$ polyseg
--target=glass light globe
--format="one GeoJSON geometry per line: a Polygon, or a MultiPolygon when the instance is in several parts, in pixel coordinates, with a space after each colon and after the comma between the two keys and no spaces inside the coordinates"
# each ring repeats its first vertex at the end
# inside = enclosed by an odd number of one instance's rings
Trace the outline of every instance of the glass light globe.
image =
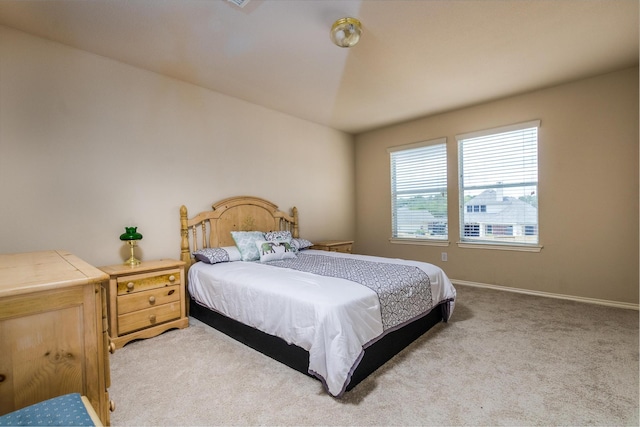
{"type": "Polygon", "coordinates": [[[347,17],[345,18],[338,19],[333,25],[330,32],[330,36],[333,43],[340,47],[352,47],[359,41],[362,31],[361,25],[360,21],[354,18],[347,17]]]}

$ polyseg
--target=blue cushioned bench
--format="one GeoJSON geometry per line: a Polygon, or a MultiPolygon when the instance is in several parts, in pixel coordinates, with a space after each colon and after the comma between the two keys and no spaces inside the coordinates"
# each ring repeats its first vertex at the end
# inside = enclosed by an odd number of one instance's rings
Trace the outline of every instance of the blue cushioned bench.
{"type": "Polygon", "coordinates": [[[23,408],[7,414],[0,417],[0,426],[103,426],[95,411],[87,398],[77,393],[72,393],[46,400],[23,408]]]}

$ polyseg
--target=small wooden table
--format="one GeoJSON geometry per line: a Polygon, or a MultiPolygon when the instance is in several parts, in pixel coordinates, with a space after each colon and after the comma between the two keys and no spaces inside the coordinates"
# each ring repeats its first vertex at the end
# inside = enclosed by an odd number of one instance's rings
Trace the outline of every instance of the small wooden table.
{"type": "Polygon", "coordinates": [[[352,249],[353,241],[351,240],[329,240],[325,241],[315,242],[311,249],[314,249],[328,251],[332,252],[351,253],[352,249]]]}
{"type": "Polygon", "coordinates": [[[184,261],[166,259],[154,261],[144,261],[133,267],[127,264],[117,264],[99,268],[109,275],[108,298],[109,328],[111,332],[111,340],[118,349],[134,339],[148,338],[156,336],[163,332],[173,328],[184,328],[188,326],[188,319],[185,306],[185,284],[184,261]]]}

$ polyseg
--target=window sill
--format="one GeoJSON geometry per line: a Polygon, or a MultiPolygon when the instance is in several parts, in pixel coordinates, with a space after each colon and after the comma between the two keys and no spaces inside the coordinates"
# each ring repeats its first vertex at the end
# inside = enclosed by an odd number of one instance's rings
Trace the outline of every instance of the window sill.
{"type": "Polygon", "coordinates": [[[538,253],[542,250],[543,246],[541,245],[523,245],[511,244],[489,243],[484,243],[462,242],[458,241],[457,244],[459,248],[479,249],[498,250],[510,251],[531,252],[538,253]]]}
{"type": "Polygon", "coordinates": [[[417,239],[412,238],[410,239],[394,238],[390,238],[389,241],[393,244],[416,245],[445,247],[450,245],[450,241],[446,240],[417,239]]]}

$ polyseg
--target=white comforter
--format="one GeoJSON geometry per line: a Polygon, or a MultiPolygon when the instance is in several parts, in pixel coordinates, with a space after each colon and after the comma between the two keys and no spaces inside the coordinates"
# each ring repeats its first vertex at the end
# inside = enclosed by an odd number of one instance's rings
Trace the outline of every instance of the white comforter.
{"type": "MultiPolygon", "coordinates": [[[[323,276],[272,266],[258,262],[230,262],[211,265],[198,262],[189,269],[189,293],[196,301],[225,315],[269,334],[277,336],[308,351],[310,356],[309,372],[321,378],[330,394],[337,397],[343,393],[366,345],[383,333],[378,297],[375,292],[364,286],[344,279],[323,276]]],[[[441,269],[431,264],[414,261],[309,250],[305,252],[338,257],[352,257],[370,261],[385,262],[416,266],[423,270],[430,278],[434,308],[440,301],[455,298],[456,293],[449,279],[441,269]]],[[[454,311],[452,301],[449,314],[454,311]]]]}

